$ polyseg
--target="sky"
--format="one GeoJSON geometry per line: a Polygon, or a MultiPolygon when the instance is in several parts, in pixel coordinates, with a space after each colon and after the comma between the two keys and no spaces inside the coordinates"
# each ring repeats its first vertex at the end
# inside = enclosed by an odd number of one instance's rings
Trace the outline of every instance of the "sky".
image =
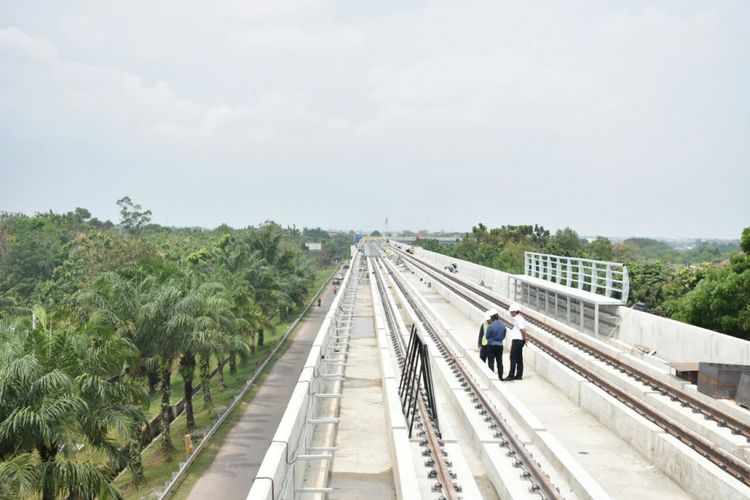
{"type": "Polygon", "coordinates": [[[387,216],[390,229],[470,230],[472,225],[541,224],[554,230],[568,226],[585,235],[738,238],[750,218],[750,1],[591,1],[249,0],[0,1],[0,211],[31,213],[87,208],[98,218],[119,221],[116,200],[126,195],[153,212],[153,221],[164,225],[215,227],[223,222],[239,228],[272,219],[284,225],[348,229],[382,229],[387,216]]]}

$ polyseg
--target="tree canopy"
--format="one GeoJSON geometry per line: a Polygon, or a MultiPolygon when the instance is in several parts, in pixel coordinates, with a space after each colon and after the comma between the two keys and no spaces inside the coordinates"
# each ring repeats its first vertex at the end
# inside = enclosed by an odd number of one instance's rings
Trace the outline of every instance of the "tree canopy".
{"type": "Polygon", "coordinates": [[[550,231],[539,225],[502,226],[490,229],[480,222],[456,245],[444,247],[429,238],[418,240],[414,243],[430,250],[516,274],[523,274],[524,252],[528,251],[609,261],[613,260],[626,263],[630,276],[629,306],[639,301],[650,312],[750,340],[750,274],[748,261],[750,250],[750,227],[743,230],[739,244],[733,243],[700,241],[690,249],[678,250],[661,241],[645,238],[630,238],[614,245],[608,238],[598,236],[589,242],[583,239],[571,228],[558,229],[553,236],[550,231]],[[733,252],[741,247],[744,253],[733,252]]]}
{"type": "Polygon", "coordinates": [[[128,465],[137,484],[148,474],[140,463],[140,452],[144,441],[147,404],[152,393],[161,400],[158,429],[160,447],[167,453],[172,447],[170,420],[172,376],[182,378],[188,424],[192,419],[195,371],[203,384],[203,406],[210,409],[214,404],[208,381],[215,367],[220,380],[227,365],[231,374],[254,350],[261,332],[290,317],[305,301],[318,268],[344,253],[345,234],[337,239],[326,232],[285,228],[271,221],[239,230],[223,225],[214,230],[167,228],[150,223],[152,214],[126,196],[117,201],[121,216],[119,225],[97,220],[83,207],[64,214],[0,214],[0,498],[39,496],[43,498],[119,498],[111,483],[114,474],[128,465]],[[303,245],[314,233],[328,249],[325,260],[313,256],[303,245]]]}

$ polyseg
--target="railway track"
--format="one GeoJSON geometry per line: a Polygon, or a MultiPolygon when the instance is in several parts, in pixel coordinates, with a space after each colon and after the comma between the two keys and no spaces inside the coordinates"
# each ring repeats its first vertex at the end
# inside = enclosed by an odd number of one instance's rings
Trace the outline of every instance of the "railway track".
{"type": "MultiPolygon", "coordinates": [[[[529,482],[529,491],[548,499],[562,499],[560,491],[552,482],[548,474],[543,471],[539,463],[508,426],[505,420],[489,400],[467,368],[458,361],[453,349],[439,333],[437,329],[421,309],[419,303],[412,297],[396,272],[391,272],[392,280],[403,296],[421,324],[423,330],[431,339],[453,374],[470,397],[474,407],[495,432],[495,437],[500,440],[500,446],[507,449],[506,455],[513,458],[513,464],[519,471],[519,475],[529,482]]],[[[381,273],[381,265],[392,271],[381,257],[373,257],[376,276],[381,294],[385,294],[385,286],[381,273]]],[[[395,312],[391,309],[386,315],[394,316],[395,312]]],[[[400,344],[403,348],[403,339],[400,344]]]]}
{"type": "MultiPolygon", "coordinates": [[[[576,360],[560,352],[542,338],[529,332],[529,339],[536,347],[594,384],[633,410],[685,444],[725,472],[750,487],[750,465],[670,417],[659,412],[646,403],[605,379],[576,360]]],[[[719,425],[729,427],[733,433],[750,438],[750,427],[732,416],[685,394],[678,392],[647,374],[639,372],[606,353],[599,351],[568,334],[545,325],[532,315],[525,314],[526,319],[537,327],[613,367],[676,401],[713,420],[719,425]]],[[[405,252],[394,248],[400,257],[437,281],[464,300],[483,311],[490,307],[507,309],[509,304],[499,300],[477,286],[473,286],[432,265],[424,262],[405,252]]]]}
{"type": "MultiPolygon", "coordinates": [[[[433,491],[442,491],[448,500],[459,500],[462,489],[451,469],[451,464],[444,449],[439,431],[430,417],[425,404],[424,395],[420,394],[417,400],[420,422],[416,425],[425,434],[423,443],[427,448],[431,457],[424,464],[428,467],[433,468],[437,482],[433,487],[433,491]]],[[[373,263],[377,287],[381,297],[387,323],[394,352],[401,372],[403,368],[407,351],[401,330],[396,319],[396,314],[385,290],[385,286],[376,263],[373,263]]]]}

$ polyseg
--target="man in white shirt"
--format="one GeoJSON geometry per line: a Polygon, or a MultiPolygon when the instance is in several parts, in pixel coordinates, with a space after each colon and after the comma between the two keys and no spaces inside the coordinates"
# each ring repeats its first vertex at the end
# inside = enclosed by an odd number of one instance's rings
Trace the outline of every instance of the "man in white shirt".
{"type": "Polygon", "coordinates": [[[508,336],[511,341],[510,360],[510,369],[509,374],[506,380],[521,380],[523,375],[523,348],[527,340],[527,332],[526,321],[520,313],[520,308],[517,304],[513,304],[509,307],[509,311],[513,319],[513,328],[508,336]]]}

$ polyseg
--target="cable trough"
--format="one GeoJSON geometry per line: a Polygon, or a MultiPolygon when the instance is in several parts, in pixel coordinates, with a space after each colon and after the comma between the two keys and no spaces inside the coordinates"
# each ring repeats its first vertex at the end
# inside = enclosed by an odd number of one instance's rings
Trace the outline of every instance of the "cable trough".
{"type": "MultiPolygon", "coordinates": [[[[513,466],[519,469],[521,478],[530,482],[529,491],[538,494],[543,498],[554,499],[563,498],[560,492],[530,452],[507,425],[505,421],[463,365],[458,362],[453,350],[437,331],[432,322],[425,314],[418,303],[410,294],[396,273],[391,273],[394,282],[415,313],[418,319],[423,326],[426,334],[433,340],[438,350],[459,382],[461,386],[470,396],[476,410],[482,415],[484,420],[495,432],[495,437],[500,439],[500,446],[507,449],[506,455],[514,459],[513,466]]],[[[376,272],[379,288],[384,286],[381,281],[380,273],[376,272]]],[[[380,264],[381,259],[376,257],[376,262],[380,264]]],[[[387,260],[383,261],[389,264],[387,260]]]]}
{"type": "MultiPolygon", "coordinates": [[[[642,401],[601,377],[580,363],[561,353],[538,336],[529,332],[529,338],[538,348],[581,376],[590,381],[640,415],[650,421],[694,450],[746,486],[750,486],[750,465],[684,426],[672,418],[655,410],[642,401]]],[[[526,319],[537,327],[555,336],[641,382],[679,402],[684,406],[690,406],[695,413],[701,413],[708,419],[714,420],[721,426],[727,426],[736,434],[750,437],[750,426],[717,408],[709,406],[702,402],[683,393],[678,393],[672,388],[652,377],[636,370],[617,359],[588,345],[566,333],[543,324],[531,314],[525,314],[526,319]]],[[[508,305],[479,288],[466,283],[440,269],[398,249],[394,249],[399,256],[435,279],[455,294],[481,310],[487,309],[487,305],[473,297],[451,283],[458,283],[461,287],[482,298],[495,307],[506,309],[508,305]]]]}

